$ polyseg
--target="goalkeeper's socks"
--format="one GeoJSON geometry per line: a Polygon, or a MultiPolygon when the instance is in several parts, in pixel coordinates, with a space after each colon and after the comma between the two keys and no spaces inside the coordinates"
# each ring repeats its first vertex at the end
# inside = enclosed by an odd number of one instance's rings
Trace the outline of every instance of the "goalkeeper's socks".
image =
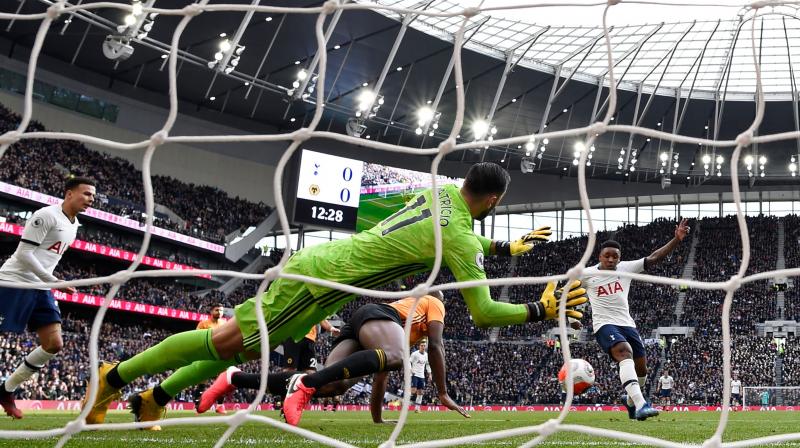
{"type": "Polygon", "coordinates": [[[631,359],[626,359],[618,363],[619,369],[619,376],[623,386],[630,400],[632,400],[637,410],[646,404],[645,400],[640,387],[635,369],[634,361],[631,359]]]}
{"type": "Polygon", "coordinates": [[[127,383],[121,379],[119,374],[118,369],[119,364],[116,364],[106,375],[106,382],[112,387],[116,389],[120,389],[124,387],[127,383]]]}
{"type": "Polygon", "coordinates": [[[173,397],[171,396],[159,385],[153,389],[153,397],[155,402],[160,406],[165,406],[171,401],[173,397]]]}
{"type": "Polygon", "coordinates": [[[305,386],[317,389],[327,384],[344,379],[355,378],[383,371],[386,365],[386,355],[382,349],[376,349],[374,350],[365,350],[359,351],[332,365],[312,374],[307,375],[302,378],[302,382],[305,386]]]}
{"type": "Polygon", "coordinates": [[[19,386],[30,378],[44,366],[44,365],[57,354],[47,352],[39,345],[25,357],[23,361],[5,381],[4,386],[6,392],[14,392],[19,386]]]}
{"type": "MultiPolygon", "coordinates": [[[[146,374],[152,375],[186,366],[196,361],[211,360],[220,360],[211,340],[211,330],[194,330],[180,333],[170,336],[158,344],[117,365],[116,370],[116,375],[121,382],[123,386],[137,378],[146,374]]],[[[110,378],[108,383],[114,387],[118,387],[119,383],[112,383],[110,378]]]]}

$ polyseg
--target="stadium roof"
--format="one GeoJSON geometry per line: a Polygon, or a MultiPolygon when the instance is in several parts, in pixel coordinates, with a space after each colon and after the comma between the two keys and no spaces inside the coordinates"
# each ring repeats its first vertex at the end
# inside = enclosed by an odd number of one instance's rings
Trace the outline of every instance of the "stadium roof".
{"type": "MultiPolygon", "coordinates": [[[[614,123],[631,124],[694,136],[732,140],[750,124],[754,115],[754,82],[748,38],[751,11],[739,16],[737,7],[705,9],[685,6],[677,14],[664,11],[623,15],[629,5],[621,4],[610,9],[616,21],[611,32],[617,78],[623,78],[614,123]],[[651,24],[625,25],[641,16],[651,24]],[[682,101],[676,102],[676,86],[681,86],[682,101]],[[658,95],[648,95],[658,85],[658,95]],[[671,21],[656,24],[654,18],[671,21]]],[[[479,120],[490,120],[500,138],[584,126],[603,114],[609,89],[597,86],[606,69],[601,27],[585,25],[601,15],[602,8],[553,8],[487,12],[471,19],[468,44],[462,56],[466,100],[465,123],[460,141],[472,141],[471,125],[479,120]],[[517,45],[513,59],[506,53],[517,45]],[[563,65],[556,80],[557,66],[563,65]]],[[[453,51],[452,42],[458,19],[415,17],[405,35],[397,13],[352,10],[340,15],[327,44],[326,104],[321,129],[343,133],[354,116],[361,92],[376,88],[383,69],[389,68],[379,92],[386,101],[374,117],[366,121],[362,138],[414,147],[433,147],[448,134],[455,115],[455,87],[448,66],[453,51]],[[419,110],[427,106],[441,113],[440,126],[429,134],[416,132],[419,110]],[[390,57],[392,48],[402,34],[397,53],[390,57]]],[[[207,12],[194,17],[181,38],[178,89],[182,112],[221,122],[248,132],[285,132],[307,125],[314,107],[314,96],[304,99],[288,95],[302,68],[310,70],[317,51],[313,14],[255,14],[248,23],[244,12],[207,12]],[[229,39],[243,25],[241,61],[229,74],[209,67],[223,39],[229,39]]],[[[111,60],[104,56],[101,45],[124,22],[125,12],[109,8],[62,16],[51,28],[44,45],[40,68],[163,107],[167,88],[166,51],[179,16],[159,15],[147,36],[130,41],[134,51],[127,59],[111,60]]],[[[677,157],[675,184],[727,184],[730,149],[720,151],[696,145],[678,144],[609,132],[597,141],[589,177],[640,182],[660,182],[661,153],[677,157]],[[713,162],[706,176],[702,161],[706,154],[714,160],[721,155],[724,161],[720,178],[713,162]]],[[[795,9],[786,5],[779,10],[785,15],[768,15],[755,21],[764,70],[765,88],[771,100],[758,135],[797,130],[793,111],[798,111],[794,68],[800,68],[800,26],[795,9]]],[[[789,158],[800,155],[800,142],[784,141],[749,149],[747,153],[768,158],[763,179],[757,162],[753,173],[759,183],[789,183],[789,158]]],[[[534,152],[534,173],[574,176],[573,149],[575,138],[550,141],[545,152],[534,152]]],[[[17,21],[0,25],[0,52],[25,62],[39,21],[17,21]]],[[[491,145],[485,150],[455,152],[446,159],[464,165],[480,160],[495,161],[517,171],[526,152],[524,145],[491,145]]],[[[45,10],[52,0],[28,0],[24,2],[0,2],[1,12],[39,13],[45,10]]],[[[315,0],[274,0],[269,6],[312,7],[323,3],[315,0]]],[[[426,0],[429,9],[454,12],[455,2],[451,0],[426,0]]],[[[192,0],[155,0],[158,8],[182,8],[192,0]]],[[[420,0],[379,0],[380,4],[405,6],[420,4],[420,0]]],[[[274,164],[280,152],[262,151],[258,160],[274,164]]],[[[225,0],[229,3],[250,4],[252,0],[225,0]]]]}
{"type": "MultiPolygon", "coordinates": [[[[728,99],[753,99],[756,85],[751,40],[752,12],[741,7],[745,3],[727,0],[716,2],[718,6],[699,6],[689,3],[673,6],[645,4],[620,4],[610,8],[608,24],[616,76],[623,81],[620,87],[635,90],[638,84],[644,84],[646,93],[657,89],[660,94],[671,95],[673,89],[680,88],[685,97],[693,85],[693,98],[713,98],[717,92],[727,92],[728,99]]],[[[596,84],[601,81],[607,84],[608,63],[602,25],[603,6],[561,6],[551,1],[551,7],[489,10],[473,18],[474,23],[486,20],[468,43],[466,47],[502,59],[517,46],[516,55],[522,57],[519,65],[551,73],[563,65],[562,74],[575,72],[573,78],[596,84]]],[[[756,24],[756,45],[761,54],[762,74],[765,93],[769,99],[789,99],[796,88],[797,75],[790,66],[800,67],[800,47],[793,45],[800,37],[800,22],[796,6],[781,6],[760,11],[756,24]]],[[[422,15],[411,25],[422,31],[441,37],[453,35],[461,25],[464,16],[442,18],[422,15]]],[[[467,6],[500,7],[484,1],[435,0],[427,6],[427,11],[458,12],[467,6]]],[[[377,0],[381,5],[419,8],[420,0],[377,0]]],[[[532,2],[517,0],[501,2],[503,6],[522,6],[532,2]]]]}

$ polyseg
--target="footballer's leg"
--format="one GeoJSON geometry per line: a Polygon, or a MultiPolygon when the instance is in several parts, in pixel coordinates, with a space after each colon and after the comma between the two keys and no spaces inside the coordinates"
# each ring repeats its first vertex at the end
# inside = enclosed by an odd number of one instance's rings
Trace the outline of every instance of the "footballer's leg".
{"type": "Polygon", "coordinates": [[[638,381],[643,394],[646,394],[646,383],[648,371],[646,363],[646,356],[638,356],[635,353],[633,359],[638,381]]]}
{"type": "MultiPolygon", "coordinates": [[[[36,332],[39,340],[39,345],[25,356],[23,360],[9,376],[4,381],[0,382],[0,405],[7,415],[15,419],[21,419],[23,414],[16,406],[14,399],[14,393],[17,388],[45,366],[63,347],[63,341],[61,335],[61,318],[59,310],[50,291],[28,290],[19,290],[12,294],[3,294],[3,315],[12,316],[4,327],[0,321],[0,329],[5,331],[22,332],[26,323],[29,330],[36,332]]],[[[3,288],[1,292],[15,291],[3,288]]]]}
{"type": "MultiPolygon", "coordinates": [[[[250,389],[258,389],[260,385],[260,374],[242,372],[233,367],[220,374],[211,386],[203,392],[198,409],[198,413],[206,412],[218,398],[239,388],[250,389]]],[[[267,393],[283,398],[286,394],[289,380],[297,374],[297,370],[287,370],[277,373],[270,373],[267,377],[267,393]]],[[[361,347],[356,340],[346,339],[335,345],[327,359],[328,364],[333,364],[361,349],[361,347]]],[[[336,396],[345,392],[356,383],[359,379],[350,379],[335,382],[324,386],[318,390],[315,396],[322,397],[336,396]]]]}
{"type": "Polygon", "coordinates": [[[610,352],[613,359],[618,363],[620,379],[630,401],[632,401],[636,409],[634,416],[637,420],[643,420],[658,415],[658,411],[651,407],[644,397],[640,385],[633,357],[633,350],[628,342],[624,340],[616,344],[612,347],[610,352]]]}
{"type": "MultiPolygon", "coordinates": [[[[210,374],[212,376],[236,362],[233,356],[237,345],[241,347],[241,333],[236,325],[236,319],[232,320],[213,330],[196,330],[179,333],[165,339],[161,342],[127,360],[115,365],[104,363],[100,369],[100,380],[97,400],[87,417],[88,423],[102,423],[111,400],[106,398],[118,395],[120,389],[140,376],[147,374],[153,375],[192,364],[198,361],[210,361],[210,363],[204,363],[198,368],[183,372],[180,384],[189,382],[185,376],[191,376],[193,382],[195,378],[210,374]],[[227,360],[221,356],[228,356],[227,360]]],[[[153,398],[152,402],[157,404],[166,403],[172,395],[159,385],[152,392],[153,398]]],[[[210,376],[196,380],[199,382],[210,376]]],[[[87,399],[90,394],[87,388],[87,399]]]]}
{"type": "Polygon", "coordinates": [[[363,323],[358,331],[358,340],[363,349],[358,351],[335,363],[315,373],[308,375],[299,374],[293,377],[289,384],[289,388],[284,404],[284,413],[287,423],[294,425],[299,423],[304,408],[318,389],[329,383],[355,378],[387,370],[396,370],[402,367],[402,342],[405,336],[401,326],[390,320],[370,320],[363,323]]]}

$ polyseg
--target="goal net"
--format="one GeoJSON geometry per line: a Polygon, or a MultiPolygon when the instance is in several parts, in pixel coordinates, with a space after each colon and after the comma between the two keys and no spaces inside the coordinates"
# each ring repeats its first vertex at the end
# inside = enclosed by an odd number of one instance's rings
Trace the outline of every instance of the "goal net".
{"type": "Polygon", "coordinates": [[[741,403],[732,403],[733,405],[740,404],[744,407],[755,408],[768,408],[777,407],[800,408],[800,386],[745,386],[742,388],[741,403]]]}
{"type": "MultiPolygon", "coordinates": [[[[746,275],[750,260],[750,238],[742,207],[739,181],[739,164],[743,149],[753,144],[800,139],[800,131],[756,136],[765,111],[756,19],[772,14],[781,14],[780,8],[793,8],[789,2],[760,1],[743,5],[739,29],[751,44],[747,56],[756,76],[755,115],[751,125],[733,140],[699,138],[632,125],[616,124],[613,119],[618,106],[616,65],[607,20],[621,0],[593,3],[605,6],[602,16],[603,35],[596,44],[602,48],[607,65],[608,106],[603,117],[586,125],[559,130],[492,140],[491,135],[474,142],[457,140],[465,123],[465,85],[462,70],[462,50],[466,31],[478,14],[500,10],[565,6],[560,2],[505,6],[500,1],[482,2],[482,6],[444,12],[425,9],[426,2],[416,9],[372,3],[352,3],[330,0],[313,7],[282,7],[265,5],[212,3],[202,0],[181,8],[161,8],[138,5],[138,12],[130,3],[88,2],[68,3],[60,0],[43,2],[50,5],[45,12],[36,14],[0,13],[0,21],[36,21],[40,24],[30,53],[21,123],[17,129],[0,135],[0,155],[19,139],[65,139],[122,150],[145,149],[142,165],[147,227],[140,250],[129,268],[110,276],[70,281],[58,287],[107,283],[112,285],[92,324],[89,349],[90,366],[98,366],[98,339],[107,308],[122,284],[134,278],[191,276],[205,274],[261,280],[258,298],[270,282],[280,277],[382,299],[399,299],[409,292],[389,292],[364,289],[283,271],[291,251],[285,251],[280,263],[260,275],[223,271],[137,271],[150,243],[154,212],[151,164],[154,152],[167,143],[286,142],[288,147],[277,164],[273,183],[275,203],[287,247],[291,247],[289,223],[282,193],[283,178],[287,163],[302,143],[312,138],[328,138],[376,151],[389,151],[413,157],[432,158],[430,170],[434,190],[441,186],[437,176],[443,157],[456,151],[479,150],[490,144],[512,148],[529,142],[568,137],[584,139],[583,148],[591,148],[597,137],[610,133],[641,136],[676,143],[733,149],[729,167],[742,247],[741,267],[725,282],[705,282],[620,272],[616,274],[645,282],[726,292],[722,308],[723,408],[715,431],[702,446],[720,447],[728,420],[731,397],[731,339],[730,316],[733,293],[744,284],[765,279],[800,275],[800,269],[790,269],[746,275]],[[318,76],[313,118],[302,128],[286,134],[254,135],[172,135],[179,108],[177,70],[181,35],[192,20],[200,14],[214,14],[221,11],[254,12],[277,14],[303,14],[317,17],[314,28],[317,46],[318,76]],[[327,93],[325,80],[327,76],[326,25],[331,17],[354,10],[380,10],[394,14],[426,16],[458,20],[459,26],[453,41],[453,73],[457,105],[447,138],[434,147],[406,147],[324,131],[319,128],[327,93]],[[167,65],[169,84],[169,114],[163,126],[142,142],[120,142],[77,133],[27,131],[35,110],[32,101],[37,65],[48,30],[64,15],[99,9],[115,9],[126,14],[155,14],[180,18],[173,31],[167,65]]],[[[96,425],[85,424],[90,405],[64,427],[44,430],[0,430],[0,438],[23,439],[60,438],[56,446],[62,446],[74,435],[87,430],[113,430],[160,426],[224,424],[229,425],[216,444],[221,447],[243,423],[254,422],[276,427],[329,446],[348,448],[350,444],[252,412],[264,396],[270,355],[266,349],[261,354],[261,388],[251,406],[230,416],[177,418],[154,422],[96,425]]],[[[433,284],[441,268],[442,246],[438,202],[432,202],[432,226],[435,237],[436,261],[427,280],[410,291],[417,299],[428,292],[486,285],[494,286],[532,284],[579,279],[597,241],[587,187],[587,163],[591,158],[589,150],[575,151],[580,204],[588,221],[588,241],[580,261],[565,273],[546,277],[501,278],[463,283],[433,284]]],[[[652,446],[683,446],[663,439],[564,422],[573,403],[572,378],[568,374],[566,405],[557,417],[536,425],[454,439],[445,439],[406,445],[421,447],[454,446],[529,435],[527,447],[539,444],[557,432],[572,432],[652,446]]],[[[395,446],[406,424],[410,396],[405,394],[398,423],[382,447],[395,446]]],[[[559,331],[564,360],[570,365],[570,347],[565,316],[565,299],[559,311],[559,331]]],[[[785,434],[736,442],[738,447],[798,439],[800,434],[785,434]]],[[[261,307],[257,305],[261,347],[269,347],[269,336],[261,307]]],[[[408,346],[404,352],[404,390],[410,390],[408,346]]],[[[90,404],[96,401],[98,371],[92,367],[90,404]]],[[[3,287],[55,287],[55,284],[24,284],[0,282],[3,287]]],[[[656,1],[646,3],[675,5],[679,2],[656,1]]],[[[695,4],[684,3],[688,15],[695,4]]],[[[404,327],[408,336],[411,326],[410,318],[404,327]]]]}

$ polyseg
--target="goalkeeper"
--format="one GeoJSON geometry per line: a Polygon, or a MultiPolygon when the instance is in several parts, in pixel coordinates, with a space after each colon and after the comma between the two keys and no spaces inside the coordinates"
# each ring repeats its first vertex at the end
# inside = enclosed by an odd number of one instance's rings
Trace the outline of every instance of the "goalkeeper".
{"type": "MultiPolygon", "coordinates": [[[[440,212],[439,224],[442,238],[442,260],[459,282],[486,279],[483,262],[486,255],[518,256],[528,252],[536,242],[546,241],[551,233],[549,228],[538,229],[513,242],[493,241],[476,235],[473,230],[473,219],[482,220],[492,212],[505,194],[511,176],[501,167],[492,163],[477,163],[469,169],[461,189],[451,184],[441,187],[436,198],[432,189],[423,190],[403,208],[369,230],[345,239],[303,249],[292,255],[283,269],[285,273],[306,275],[363,288],[375,288],[400,278],[431,270],[435,256],[431,204],[437,200],[440,212]]],[[[256,314],[256,298],[251,298],[235,308],[235,317],[217,329],[188,331],[171,336],[134,357],[115,365],[104,363],[100,366],[99,388],[96,401],[87,418],[87,424],[103,423],[109,403],[119,398],[121,388],[140,377],[178,369],[158,386],[131,397],[131,408],[137,421],[152,421],[162,418],[167,403],[183,389],[212,378],[228,367],[258,357],[261,349],[256,314]]],[[[271,343],[278,343],[289,337],[299,340],[317,323],[356,297],[352,294],[303,282],[278,277],[263,295],[261,304],[271,343]]],[[[504,326],[557,318],[558,299],[549,287],[538,301],[526,304],[499,303],[492,300],[488,285],[461,289],[461,293],[475,324],[480,327],[504,326]]],[[[566,306],[571,309],[586,302],[585,291],[577,287],[572,289],[566,306]]],[[[285,384],[277,384],[275,390],[285,390],[285,384]]],[[[580,312],[572,311],[571,316],[581,318],[580,312]]]]}

